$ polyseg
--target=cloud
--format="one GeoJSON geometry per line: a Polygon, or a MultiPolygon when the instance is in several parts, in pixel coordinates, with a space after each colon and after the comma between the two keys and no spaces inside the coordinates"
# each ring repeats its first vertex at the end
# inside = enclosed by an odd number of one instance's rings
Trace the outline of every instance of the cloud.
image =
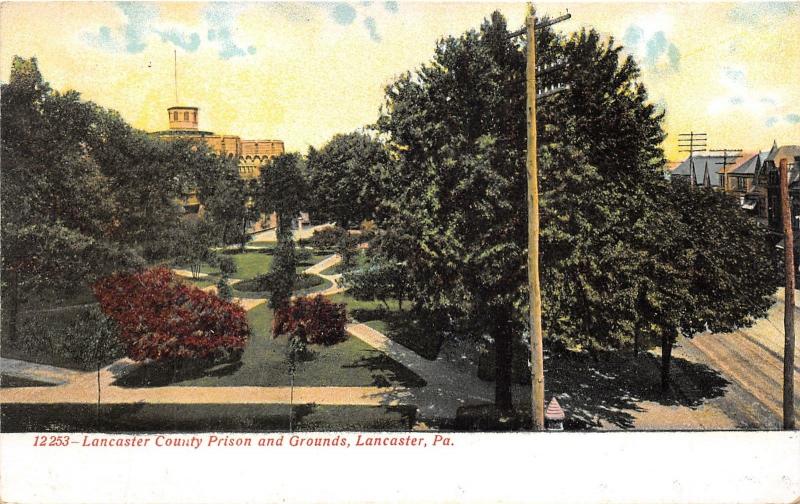
{"type": "Polygon", "coordinates": [[[623,41],[626,46],[634,47],[638,46],[644,36],[644,30],[638,26],[634,25],[630,25],[627,29],[623,37],[623,41]]]}
{"type": "Polygon", "coordinates": [[[168,42],[189,52],[194,52],[200,47],[200,36],[195,32],[188,34],[182,33],[174,29],[170,29],[165,31],[156,31],[164,42],[168,42]]]}
{"type": "Polygon", "coordinates": [[[161,41],[190,52],[196,52],[204,42],[199,33],[206,32],[206,41],[215,46],[221,59],[227,59],[255,54],[257,50],[255,46],[245,44],[235,39],[234,35],[237,31],[237,17],[241,10],[241,5],[232,3],[220,4],[210,4],[204,11],[205,26],[201,25],[192,29],[161,22],[158,7],[151,3],[121,2],[116,5],[123,13],[125,21],[121,26],[114,28],[104,25],[99,27],[96,33],[83,33],[83,39],[88,45],[111,52],[135,54],[145,51],[150,36],[157,35],[161,41]]]}
{"type": "Polygon", "coordinates": [[[650,26],[640,26],[636,24],[629,25],[623,37],[623,42],[628,51],[635,56],[645,70],[659,74],[670,74],[677,73],[680,69],[681,54],[677,46],[669,40],[665,30],[657,29],[659,25],[652,22],[650,26]]]}
{"type": "Polygon", "coordinates": [[[785,115],[785,119],[786,121],[792,124],[800,124],[800,114],[793,113],[785,115]]]}
{"type": "Polygon", "coordinates": [[[126,52],[130,54],[141,53],[146,47],[146,37],[151,31],[151,24],[158,16],[158,8],[152,4],[146,3],[120,2],[116,4],[125,17],[125,23],[116,29],[105,25],[100,27],[96,33],[86,33],[82,36],[88,45],[112,52],[126,52]]]}
{"type": "Polygon", "coordinates": [[[800,3],[794,2],[746,2],[737,5],[729,10],[727,15],[731,21],[744,24],[756,23],[777,18],[784,18],[793,15],[797,12],[800,12],[800,3]]]}
{"type": "Polygon", "coordinates": [[[719,75],[718,79],[720,92],[709,101],[708,112],[711,116],[716,116],[733,113],[745,113],[755,121],[763,121],[767,127],[773,127],[784,121],[791,122],[777,92],[770,88],[757,88],[748,81],[746,68],[742,65],[728,65],[719,70],[719,75]]]}
{"type": "Polygon", "coordinates": [[[381,17],[380,12],[381,6],[386,10],[390,12],[397,12],[398,6],[396,2],[380,2],[377,6],[370,2],[361,2],[352,4],[343,2],[331,3],[319,4],[328,14],[333,22],[338,25],[347,27],[354,25],[357,19],[361,20],[360,25],[366,29],[370,39],[374,42],[381,42],[382,38],[378,25],[377,19],[381,17]]]}
{"type": "Polygon", "coordinates": [[[351,5],[344,3],[338,3],[333,5],[331,11],[331,15],[336,23],[345,26],[352,24],[356,17],[356,10],[351,5]]]}
{"type": "Polygon", "coordinates": [[[101,26],[96,33],[85,33],[83,37],[87,44],[91,46],[111,52],[122,52],[122,46],[112,34],[112,30],[107,26],[101,26]]]}
{"type": "Polygon", "coordinates": [[[255,46],[251,45],[246,46],[239,41],[236,40],[233,34],[236,30],[236,22],[241,10],[241,4],[227,3],[216,3],[208,6],[203,14],[208,27],[207,36],[207,41],[216,46],[220,58],[224,60],[255,54],[257,50],[255,46]]]}
{"type": "Polygon", "coordinates": [[[138,53],[143,51],[146,46],[144,39],[150,30],[150,24],[158,15],[158,9],[151,4],[136,2],[121,2],[116,5],[122,10],[128,21],[124,28],[125,46],[125,50],[130,53],[138,53]]]}
{"type": "Polygon", "coordinates": [[[364,24],[368,31],[371,39],[375,42],[380,42],[381,38],[377,31],[377,28],[375,20],[373,17],[368,17],[364,19],[364,24]]]}

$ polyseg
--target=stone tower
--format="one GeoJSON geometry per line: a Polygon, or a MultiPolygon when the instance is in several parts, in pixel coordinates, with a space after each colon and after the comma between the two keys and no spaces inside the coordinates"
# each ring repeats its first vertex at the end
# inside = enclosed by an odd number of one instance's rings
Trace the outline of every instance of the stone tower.
{"type": "Polygon", "coordinates": [[[169,120],[169,130],[194,131],[198,130],[198,107],[176,106],[168,108],[169,120]]]}

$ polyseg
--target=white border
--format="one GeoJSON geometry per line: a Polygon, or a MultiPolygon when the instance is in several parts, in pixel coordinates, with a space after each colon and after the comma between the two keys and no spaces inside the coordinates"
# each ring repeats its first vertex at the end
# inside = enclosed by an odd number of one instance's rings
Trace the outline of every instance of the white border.
{"type": "MultiPolygon", "coordinates": [[[[489,502],[562,503],[685,503],[755,504],[792,502],[800,498],[800,432],[633,432],[607,433],[584,433],[446,434],[454,445],[433,447],[434,433],[411,433],[428,441],[428,447],[354,447],[358,433],[342,434],[350,441],[351,447],[308,448],[283,446],[238,448],[137,448],[33,447],[34,434],[2,434],[0,501],[10,503],[106,504],[159,503],[343,502],[429,502],[485,503],[489,502]]],[[[302,433],[303,438],[335,438],[338,434],[302,433]]],[[[227,434],[234,437],[273,437],[278,434],[227,434]]],[[[383,435],[402,439],[410,433],[393,433],[383,435]]],[[[80,440],[83,434],[70,434],[71,439],[80,440]]],[[[90,438],[110,436],[90,433],[90,438]]],[[[205,442],[210,435],[200,433],[205,442]]]]}

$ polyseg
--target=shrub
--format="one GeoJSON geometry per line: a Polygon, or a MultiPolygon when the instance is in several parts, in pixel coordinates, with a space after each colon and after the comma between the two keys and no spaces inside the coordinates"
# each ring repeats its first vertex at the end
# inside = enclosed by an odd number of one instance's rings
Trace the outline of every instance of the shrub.
{"type": "Polygon", "coordinates": [[[246,344],[250,333],[243,308],[179,281],[170,270],[162,267],[133,273],[118,273],[100,280],[94,284],[93,289],[103,312],[118,325],[120,338],[125,345],[129,357],[138,361],[147,359],[164,360],[183,358],[193,358],[214,360],[238,355],[246,344]]]}
{"type": "Polygon", "coordinates": [[[316,230],[308,241],[313,248],[322,249],[330,249],[336,246],[342,238],[348,234],[346,230],[338,226],[336,227],[329,227],[316,230]]]}
{"type": "Polygon", "coordinates": [[[43,312],[29,312],[22,318],[19,333],[19,341],[13,346],[24,350],[26,359],[60,366],[77,367],[83,369],[93,368],[99,363],[104,365],[124,355],[124,351],[118,337],[116,325],[95,306],[79,306],[43,312]]]}
{"type": "Polygon", "coordinates": [[[229,284],[227,280],[227,276],[222,276],[218,281],[216,286],[217,288],[217,296],[221,299],[226,301],[230,301],[233,296],[233,290],[229,284]]]}
{"type": "Polygon", "coordinates": [[[298,264],[310,264],[312,257],[312,250],[302,247],[298,247],[295,251],[295,258],[298,264]]]}
{"type": "MultiPolygon", "coordinates": [[[[236,290],[244,292],[261,292],[268,293],[271,288],[271,280],[270,273],[264,273],[253,278],[236,283],[236,290]]],[[[296,276],[293,288],[293,292],[307,289],[323,284],[325,280],[316,275],[307,274],[303,273],[296,276]]]]}
{"type": "Polygon", "coordinates": [[[311,344],[331,345],[346,339],[345,327],[347,320],[345,305],[332,302],[322,296],[314,296],[297,298],[286,307],[276,310],[273,322],[273,337],[288,334],[298,337],[311,344]]]}
{"type": "Polygon", "coordinates": [[[227,255],[223,255],[218,257],[217,264],[223,276],[229,276],[237,272],[237,265],[234,259],[227,255]]]}

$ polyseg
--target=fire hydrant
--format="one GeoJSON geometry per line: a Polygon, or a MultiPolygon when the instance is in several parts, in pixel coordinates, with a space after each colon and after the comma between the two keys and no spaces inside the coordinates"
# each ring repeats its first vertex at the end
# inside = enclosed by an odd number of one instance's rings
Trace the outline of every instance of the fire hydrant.
{"type": "Polygon", "coordinates": [[[545,426],[547,431],[564,431],[563,423],[565,415],[556,398],[554,396],[546,407],[545,414],[545,426]]]}

